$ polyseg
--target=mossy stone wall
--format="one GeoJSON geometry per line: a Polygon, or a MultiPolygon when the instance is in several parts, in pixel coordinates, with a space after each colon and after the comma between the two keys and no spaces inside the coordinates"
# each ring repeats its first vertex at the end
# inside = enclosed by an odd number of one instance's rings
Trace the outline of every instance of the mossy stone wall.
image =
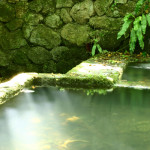
{"type": "Polygon", "coordinates": [[[0,3],[0,76],[4,76],[8,74],[12,74],[20,72],[42,72],[65,73],[73,67],[89,57],[89,54],[87,52],[87,44],[92,43],[93,39],[99,36],[100,40],[100,44],[103,49],[113,50],[118,48],[123,40],[116,40],[117,31],[118,32],[122,24],[122,19],[127,12],[133,12],[136,1],[134,0],[118,0],[116,5],[117,6],[113,7],[114,0],[1,0],[0,3]]]}

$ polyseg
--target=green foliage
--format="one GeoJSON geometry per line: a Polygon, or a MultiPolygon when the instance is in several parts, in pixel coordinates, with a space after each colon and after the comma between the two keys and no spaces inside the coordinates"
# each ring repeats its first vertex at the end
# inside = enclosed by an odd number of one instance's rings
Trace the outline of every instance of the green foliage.
{"type": "Polygon", "coordinates": [[[96,49],[98,49],[99,53],[102,53],[103,51],[100,45],[98,44],[99,40],[95,39],[94,38],[94,43],[92,49],[92,56],[94,56],[96,52],[96,49]]]}
{"type": "Polygon", "coordinates": [[[140,47],[143,51],[144,47],[144,34],[145,36],[147,26],[150,26],[150,14],[148,10],[149,6],[148,3],[149,5],[150,0],[139,0],[136,5],[134,13],[126,14],[126,16],[124,18],[124,24],[123,24],[121,29],[118,33],[117,39],[121,38],[124,35],[129,31],[130,33],[130,39],[129,43],[130,49],[129,48],[131,55],[134,52],[136,43],[137,41],[138,40],[140,47]],[[143,7],[144,6],[146,7],[143,7]]]}

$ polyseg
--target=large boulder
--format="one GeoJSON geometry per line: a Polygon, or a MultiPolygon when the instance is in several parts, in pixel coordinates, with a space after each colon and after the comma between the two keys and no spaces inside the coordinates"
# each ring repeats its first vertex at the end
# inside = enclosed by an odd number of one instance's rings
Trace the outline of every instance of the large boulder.
{"type": "Polygon", "coordinates": [[[7,28],[11,31],[13,31],[21,28],[23,24],[23,19],[16,19],[18,18],[14,19],[6,24],[7,28]]]}
{"type": "Polygon", "coordinates": [[[0,67],[4,67],[9,65],[9,61],[8,57],[5,53],[0,50],[0,67]]]}
{"type": "Polygon", "coordinates": [[[43,16],[40,14],[32,13],[30,12],[26,14],[24,20],[26,24],[33,25],[37,25],[43,20],[43,16]]]}
{"type": "Polygon", "coordinates": [[[32,25],[28,24],[24,24],[22,28],[23,35],[25,39],[29,39],[29,38],[31,35],[31,33],[35,27],[32,25]]]}
{"type": "Polygon", "coordinates": [[[42,8],[42,13],[45,14],[51,13],[51,14],[55,12],[56,8],[56,0],[44,0],[46,1],[42,1],[43,9],[42,8]]]}
{"type": "Polygon", "coordinates": [[[60,47],[56,47],[51,50],[51,55],[52,53],[53,60],[57,61],[62,60],[66,60],[70,58],[71,54],[71,52],[68,47],[62,46],[58,46],[60,47]]]}
{"type": "Polygon", "coordinates": [[[68,7],[72,7],[73,5],[74,4],[72,0],[56,0],[56,8],[63,8],[68,7]]]}
{"type": "Polygon", "coordinates": [[[105,12],[107,12],[109,7],[113,2],[113,0],[96,0],[94,3],[94,8],[98,16],[101,16],[105,14],[105,12]]]}
{"type": "Polygon", "coordinates": [[[42,68],[42,72],[47,73],[56,73],[56,63],[52,60],[48,61],[47,62],[43,64],[42,68]]]}
{"type": "Polygon", "coordinates": [[[42,47],[38,47],[40,46],[36,47],[32,47],[28,52],[28,57],[33,63],[41,65],[39,64],[43,64],[47,62],[47,61],[52,59],[52,56],[49,51],[42,47]]]}
{"type": "Polygon", "coordinates": [[[29,5],[29,9],[36,12],[37,13],[42,12],[43,14],[54,13],[55,12],[56,2],[53,0],[34,0],[30,2],[29,5]]]}
{"type": "Polygon", "coordinates": [[[115,18],[119,17],[123,17],[128,13],[132,13],[133,12],[135,8],[136,2],[132,1],[128,1],[127,3],[123,4],[117,3],[116,6],[111,9],[108,9],[108,11],[106,11],[106,15],[110,17],[117,17],[115,18]]]}
{"type": "Polygon", "coordinates": [[[90,17],[89,24],[96,29],[100,29],[113,30],[120,30],[122,23],[122,18],[112,18],[105,16],[99,16],[101,17],[97,16],[95,16],[91,18],[90,17]]]}
{"type": "Polygon", "coordinates": [[[51,29],[50,28],[45,26],[46,25],[39,24],[41,25],[39,25],[33,29],[32,33],[31,31],[30,42],[32,43],[36,45],[37,45],[47,48],[47,49],[51,49],[56,46],[60,45],[61,41],[61,38],[59,34],[55,32],[51,29]]]}
{"type": "Polygon", "coordinates": [[[73,24],[70,23],[66,25],[62,28],[61,35],[63,38],[64,39],[73,44],[75,44],[79,46],[80,46],[88,42],[89,40],[89,36],[91,29],[88,25],[85,25],[73,24]]]}
{"type": "Polygon", "coordinates": [[[13,63],[18,65],[22,65],[22,66],[27,64],[30,63],[30,62],[27,56],[28,50],[30,50],[30,47],[28,46],[24,46],[26,47],[22,47],[18,49],[11,51],[10,56],[11,54],[11,59],[13,63]]]}
{"type": "Polygon", "coordinates": [[[62,22],[60,16],[56,15],[57,14],[53,14],[48,16],[45,18],[45,24],[50,27],[53,28],[59,28],[62,24],[62,22]]]}
{"type": "MultiPolygon", "coordinates": [[[[110,51],[117,50],[117,49],[120,45],[121,41],[123,40],[122,38],[118,40],[117,41],[117,37],[118,31],[106,30],[100,29],[102,30],[97,30],[93,31],[95,32],[95,35],[99,35],[99,43],[102,48],[102,49],[106,50],[105,49],[110,51]]],[[[90,37],[93,38],[95,37],[93,33],[93,36],[90,37]]]]}
{"type": "Polygon", "coordinates": [[[29,3],[29,9],[36,12],[37,13],[41,11],[43,7],[42,4],[42,0],[34,0],[30,2],[29,3]]]}
{"type": "Polygon", "coordinates": [[[24,18],[24,17],[26,14],[28,10],[28,2],[26,1],[20,1],[16,3],[15,6],[16,18],[24,18]]]}
{"type": "Polygon", "coordinates": [[[0,21],[4,22],[8,22],[14,18],[15,16],[15,9],[6,3],[4,2],[0,2],[0,21]]]}
{"type": "Polygon", "coordinates": [[[0,45],[4,50],[17,49],[23,46],[27,45],[27,43],[22,34],[22,31],[20,30],[15,30],[17,31],[10,32],[6,31],[8,32],[3,31],[5,32],[0,36],[0,45]]]}
{"type": "Polygon", "coordinates": [[[72,8],[70,12],[70,13],[72,17],[77,23],[82,24],[87,23],[89,19],[94,13],[93,1],[91,0],[86,0],[80,3],[75,4],[72,8]]]}
{"type": "Polygon", "coordinates": [[[70,15],[70,9],[68,8],[62,8],[61,11],[61,17],[64,23],[71,23],[72,21],[72,17],[70,15]]]}

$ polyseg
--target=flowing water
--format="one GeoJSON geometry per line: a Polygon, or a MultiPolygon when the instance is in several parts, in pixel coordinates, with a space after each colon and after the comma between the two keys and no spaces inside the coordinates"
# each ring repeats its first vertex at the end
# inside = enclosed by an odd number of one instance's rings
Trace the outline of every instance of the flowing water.
{"type": "MultiPolygon", "coordinates": [[[[91,92],[93,91],[66,89],[62,89],[55,87],[40,87],[38,88],[26,90],[10,101],[0,106],[0,150],[150,150],[150,90],[144,89],[145,90],[129,88],[117,88],[112,91],[106,92],[102,90],[98,90],[100,94],[91,92]]],[[[143,75],[141,77],[136,69],[138,65],[131,64],[127,69],[123,78],[128,80],[137,81],[133,77],[129,77],[128,73],[141,80],[145,79],[146,82],[149,78],[148,73],[139,73],[143,75]]],[[[143,70],[149,71],[149,68],[143,70]]]]}

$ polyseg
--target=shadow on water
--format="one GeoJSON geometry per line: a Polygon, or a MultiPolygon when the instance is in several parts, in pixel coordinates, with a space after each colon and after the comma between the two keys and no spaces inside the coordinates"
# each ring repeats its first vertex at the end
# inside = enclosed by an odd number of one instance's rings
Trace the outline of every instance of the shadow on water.
{"type": "Polygon", "coordinates": [[[150,101],[150,94],[149,90],[139,90],[123,88],[117,88],[112,92],[102,95],[96,94],[87,96],[87,93],[80,90],[79,91],[68,89],[60,90],[55,87],[45,87],[41,88],[36,88],[34,93],[22,93],[12,100],[3,105],[0,106],[0,150],[150,150],[150,101]]]}

